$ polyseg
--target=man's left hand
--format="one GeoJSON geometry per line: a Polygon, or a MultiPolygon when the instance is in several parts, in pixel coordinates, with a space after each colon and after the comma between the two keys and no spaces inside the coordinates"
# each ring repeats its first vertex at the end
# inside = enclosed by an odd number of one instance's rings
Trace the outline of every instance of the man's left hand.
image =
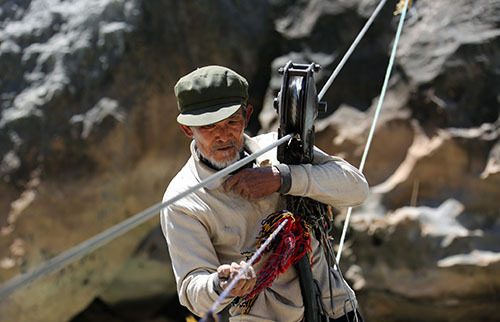
{"type": "MultiPolygon", "coordinates": [[[[256,283],[257,277],[255,271],[251,265],[242,276],[238,280],[229,294],[233,296],[244,296],[252,291],[256,283]]],[[[247,265],[245,261],[242,261],[238,264],[234,262],[230,265],[226,264],[219,266],[217,270],[220,288],[225,289],[229,285],[232,280],[236,278],[240,271],[244,269],[247,265]]]]}
{"type": "Polygon", "coordinates": [[[229,177],[223,184],[223,186],[226,192],[232,191],[234,193],[242,197],[251,201],[261,199],[279,190],[281,186],[281,178],[279,170],[274,167],[266,166],[267,167],[250,168],[246,168],[229,177]]]}

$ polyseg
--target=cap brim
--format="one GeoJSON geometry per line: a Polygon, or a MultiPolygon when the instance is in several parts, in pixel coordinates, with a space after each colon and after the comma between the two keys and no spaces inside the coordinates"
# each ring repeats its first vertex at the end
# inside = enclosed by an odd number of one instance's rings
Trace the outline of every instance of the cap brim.
{"type": "Polygon", "coordinates": [[[203,126],[213,124],[223,120],[229,117],[235,113],[243,105],[240,103],[230,103],[232,104],[218,105],[214,106],[203,109],[198,110],[189,112],[185,112],[181,114],[177,117],[177,122],[183,125],[188,126],[203,126]]]}

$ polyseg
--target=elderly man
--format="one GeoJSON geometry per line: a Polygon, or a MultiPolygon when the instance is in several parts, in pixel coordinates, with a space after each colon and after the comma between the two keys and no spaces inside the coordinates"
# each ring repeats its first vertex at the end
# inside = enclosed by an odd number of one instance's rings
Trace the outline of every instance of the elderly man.
{"type": "MultiPolygon", "coordinates": [[[[199,317],[205,314],[221,292],[243,267],[246,253],[254,251],[262,220],[272,213],[285,208],[283,194],[308,197],[336,207],[356,206],[367,198],[368,186],[364,176],[355,168],[340,158],[331,156],[315,148],[314,155],[314,164],[288,165],[278,163],[275,149],[257,158],[255,162],[231,175],[168,206],[161,213],[161,225],[168,244],[180,302],[199,317]]],[[[248,96],[248,83],[242,76],[227,68],[219,66],[207,66],[196,70],[181,78],[174,87],[180,113],[177,120],[184,133],[193,140],[191,144],[191,156],[185,165],[170,183],[164,195],[165,201],[208,177],[217,171],[266,146],[277,139],[276,132],[249,138],[244,132],[252,113],[252,106],[247,104],[248,96]]],[[[301,321],[305,313],[298,277],[292,266],[277,278],[272,285],[258,295],[248,314],[242,315],[242,309],[237,305],[230,308],[231,321],[301,321]]],[[[321,306],[330,321],[353,321],[353,304],[354,293],[336,271],[327,265],[325,256],[317,240],[313,237],[311,243],[313,260],[312,273],[319,286],[321,294],[321,306]],[[333,293],[333,301],[330,300],[330,285],[333,293]]],[[[253,268],[249,269],[221,305],[221,310],[235,299],[249,293],[255,285],[255,271],[259,271],[263,260],[253,268]]]]}

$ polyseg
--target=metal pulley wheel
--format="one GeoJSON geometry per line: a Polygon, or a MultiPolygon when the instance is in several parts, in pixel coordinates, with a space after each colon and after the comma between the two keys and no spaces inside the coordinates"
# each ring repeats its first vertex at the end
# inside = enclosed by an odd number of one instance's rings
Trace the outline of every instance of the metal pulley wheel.
{"type": "Polygon", "coordinates": [[[317,117],[319,112],[326,110],[326,103],[318,102],[316,87],[314,82],[313,73],[318,71],[320,67],[316,64],[295,64],[288,62],[280,71],[283,75],[283,80],[280,92],[275,101],[275,105],[280,119],[279,137],[292,133],[297,135],[288,145],[278,147],[278,159],[282,158],[282,162],[289,164],[312,163],[314,140],[314,121],[317,117]]]}

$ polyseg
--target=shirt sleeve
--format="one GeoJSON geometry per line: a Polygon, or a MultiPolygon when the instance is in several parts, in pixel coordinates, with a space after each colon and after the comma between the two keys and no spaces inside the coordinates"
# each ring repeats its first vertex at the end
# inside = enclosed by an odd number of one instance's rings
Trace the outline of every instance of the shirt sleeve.
{"type": "Polygon", "coordinates": [[[291,177],[291,187],[287,194],[291,195],[308,197],[317,201],[337,207],[346,207],[359,205],[367,198],[369,190],[367,181],[362,173],[356,168],[341,158],[329,155],[315,147],[313,164],[289,165],[291,177]]]}
{"type": "MultiPolygon", "coordinates": [[[[214,287],[214,279],[217,273],[217,268],[220,264],[210,239],[208,230],[198,219],[189,213],[189,208],[170,206],[161,211],[161,224],[163,233],[167,241],[178,292],[180,303],[185,306],[196,315],[201,316],[208,312],[211,306],[217,300],[218,295],[214,287]]],[[[225,306],[231,302],[232,298],[230,297],[225,299],[218,309],[218,311],[222,310],[225,306]]]]}

